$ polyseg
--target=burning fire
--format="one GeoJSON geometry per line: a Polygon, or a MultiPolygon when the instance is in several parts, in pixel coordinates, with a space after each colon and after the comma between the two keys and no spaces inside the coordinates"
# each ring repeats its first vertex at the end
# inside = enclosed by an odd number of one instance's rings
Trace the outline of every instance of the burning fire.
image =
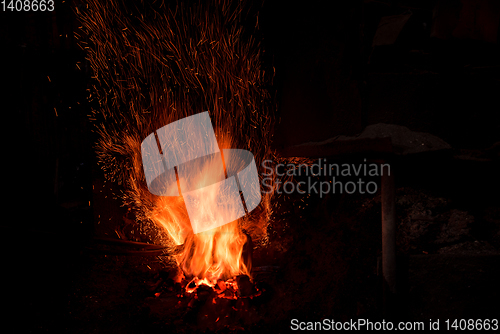
{"type": "MultiPolygon", "coordinates": [[[[186,278],[190,278],[197,284],[216,285],[219,279],[228,280],[240,274],[250,275],[251,263],[243,257],[244,245],[252,242],[267,243],[266,229],[271,215],[270,194],[263,194],[260,206],[251,214],[223,226],[197,234],[193,234],[183,198],[155,196],[148,191],[142,167],[141,143],[148,134],[165,125],[185,117],[209,110],[220,149],[239,148],[251,151],[257,164],[273,155],[270,146],[274,107],[266,85],[272,84],[273,70],[267,72],[261,65],[261,45],[252,36],[253,31],[245,31],[242,26],[258,27],[258,20],[247,3],[222,0],[193,2],[188,5],[181,2],[171,8],[163,2],[128,2],[124,0],[89,0],[85,8],[76,9],[82,24],[79,40],[93,73],[93,85],[90,90],[90,99],[96,103],[90,118],[96,125],[99,140],[96,146],[97,155],[107,178],[124,185],[125,191],[121,196],[125,204],[133,209],[139,222],[152,221],[168,236],[163,243],[169,246],[172,254],[186,278]]],[[[205,208],[200,213],[217,219],[229,213],[205,208]]],[[[188,180],[202,184],[213,176],[202,170],[198,180],[188,180]]],[[[218,196],[217,188],[207,187],[205,196],[218,196]]]]}

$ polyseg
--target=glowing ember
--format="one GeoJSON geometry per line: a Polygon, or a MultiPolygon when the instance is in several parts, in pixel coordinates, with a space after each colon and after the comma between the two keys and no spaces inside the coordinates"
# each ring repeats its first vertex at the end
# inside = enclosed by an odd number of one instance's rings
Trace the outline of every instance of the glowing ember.
{"type": "MultiPolygon", "coordinates": [[[[274,109],[270,96],[265,87],[271,83],[273,71],[265,71],[261,66],[261,51],[259,43],[241,27],[251,19],[256,29],[258,21],[243,2],[217,1],[203,1],[189,6],[181,3],[170,9],[162,2],[151,4],[114,0],[106,1],[90,0],[84,10],[77,10],[82,23],[80,40],[94,74],[94,84],[91,90],[91,100],[99,102],[89,119],[95,122],[100,139],[96,147],[99,161],[108,178],[124,185],[126,190],[121,196],[125,205],[133,208],[138,220],[142,222],[152,221],[165,232],[166,238],[158,241],[169,246],[174,257],[185,276],[197,287],[201,284],[222,289],[217,280],[224,279],[228,285],[236,284],[230,278],[243,274],[250,276],[251,263],[242,259],[243,248],[249,236],[254,242],[267,243],[266,229],[271,213],[270,194],[263,194],[260,206],[244,218],[198,234],[193,234],[183,198],[155,196],[148,191],[142,166],[141,143],[150,133],[163,126],[185,117],[205,111],[209,111],[220,149],[240,148],[252,151],[258,167],[264,159],[271,159],[270,146],[274,109]]],[[[207,178],[219,177],[200,170],[199,180],[183,180],[192,183],[205,183],[207,178]]],[[[208,208],[199,214],[212,215],[215,219],[231,213],[219,211],[214,213],[208,208]]],[[[206,196],[217,196],[217,189],[208,187],[206,196]]]]}

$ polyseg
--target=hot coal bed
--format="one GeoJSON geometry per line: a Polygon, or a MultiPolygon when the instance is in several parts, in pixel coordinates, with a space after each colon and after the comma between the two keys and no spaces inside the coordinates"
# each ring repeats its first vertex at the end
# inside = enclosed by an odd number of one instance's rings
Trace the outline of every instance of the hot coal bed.
{"type": "Polygon", "coordinates": [[[95,333],[285,332],[303,329],[335,329],[363,325],[362,329],[379,329],[385,322],[425,328],[469,325],[471,319],[492,330],[499,313],[500,244],[499,115],[499,60],[498,33],[500,9],[495,1],[389,1],[339,2],[334,4],[274,2],[236,4],[227,1],[184,2],[112,1],[55,1],[55,12],[5,12],[1,41],[16,73],[9,79],[14,89],[8,104],[31,147],[28,160],[24,144],[14,145],[14,218],[2,222],[7,249],[6,276],[17,277],[6,286],[13,296],[13,309],[25,318],[15,326],[34,332],[95,333]],[[162,154],[160,127],[208,110],[221,151],[244,148],[254,155],[262,198],[260,204],[235,223],[225,225],[235,236],[226,240],[219,234],[196,238],[192,232],[185,238],[186,216],[179,203],[150,193],[142,166],[141,142],[154,131],[162,154]],[[222,260],[218,252],[231,249],[222,260]]]}

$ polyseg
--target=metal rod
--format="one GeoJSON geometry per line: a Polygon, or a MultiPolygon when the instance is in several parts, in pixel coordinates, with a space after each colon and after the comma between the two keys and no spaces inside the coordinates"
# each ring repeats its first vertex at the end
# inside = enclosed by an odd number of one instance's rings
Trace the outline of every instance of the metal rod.
{"type": "Polygon", "coordinates": [[[102,254],[119,255],[153,255],[157,256],[163,254],[164,250],[158,249],[135,250],[125,250],[103,249],[98,249],[90,247],[86,247],[87,250],[90,251],[102,254]]]}
{"type": "Polygon", "coordinates": [[[146,243],[126,240],[107,238],[94,238],[93,240],[101,243],[108,244],[114,244],[132,247],[144,248],[149,250],[154,249],[159,250],[166,249],[166,247],[164,246],[146,243]]]}

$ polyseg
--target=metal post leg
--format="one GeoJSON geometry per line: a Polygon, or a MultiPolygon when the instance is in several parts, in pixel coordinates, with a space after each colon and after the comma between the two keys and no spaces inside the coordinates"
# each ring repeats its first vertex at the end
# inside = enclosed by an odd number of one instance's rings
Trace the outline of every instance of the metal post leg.
{"type": "Polygon", "coordinates": [[[382,217],[382,270],[384,281],[384,313],[386,314],[391,313],[391,305],[396,293],[396,230],[395,207],[395,189],[393,172],[391,169],[390,173],[384,172],[381,179],[381,195],[382,217]]]}

